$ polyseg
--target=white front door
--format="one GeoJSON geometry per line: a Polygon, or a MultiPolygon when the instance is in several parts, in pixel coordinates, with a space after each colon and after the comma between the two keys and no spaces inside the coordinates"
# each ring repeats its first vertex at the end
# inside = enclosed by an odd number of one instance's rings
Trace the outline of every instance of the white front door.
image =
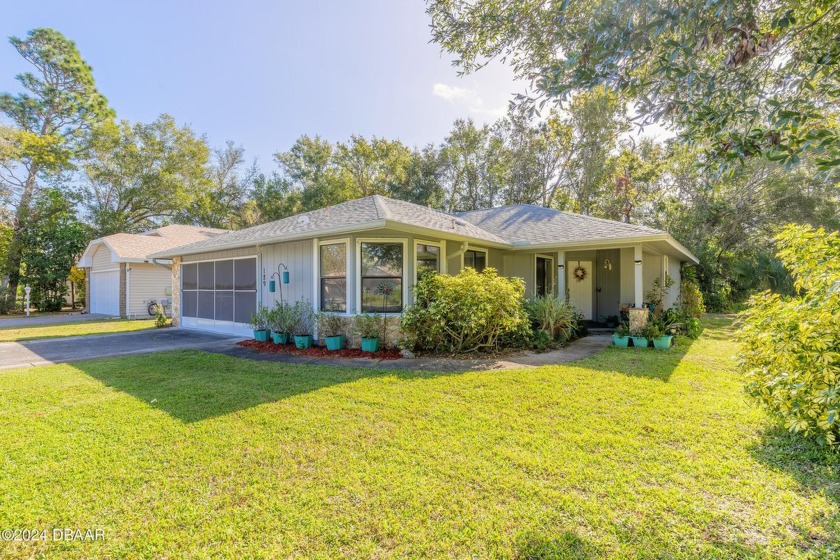
{"type": "Polygon", "coordinates": [[[119,302],[120,298],[119,289],[119,269],[114,271],[92,272],[90,280],[90,298],[89,307],[91,313],[119,316],[119,302]]]}
{"type": "Polygon", "coordinates": [[[569,301],[582,315],[585,320],[592,320],[593,316],[593,267],[591,261],[567,261],[567,267],[568,272],[567,285],[569,296],[569,301]]]}

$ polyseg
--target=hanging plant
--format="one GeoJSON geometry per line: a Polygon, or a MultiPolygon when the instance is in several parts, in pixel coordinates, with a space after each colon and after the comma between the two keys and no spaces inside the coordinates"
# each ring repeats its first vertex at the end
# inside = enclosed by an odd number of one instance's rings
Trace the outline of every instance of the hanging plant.
{"type": "Polygon", "coordinates": [[[578,266],[574,269],[573,274],[577,282],[581,282],[586,278],[588,273],[587,270],[578,264],[578,266]]]}

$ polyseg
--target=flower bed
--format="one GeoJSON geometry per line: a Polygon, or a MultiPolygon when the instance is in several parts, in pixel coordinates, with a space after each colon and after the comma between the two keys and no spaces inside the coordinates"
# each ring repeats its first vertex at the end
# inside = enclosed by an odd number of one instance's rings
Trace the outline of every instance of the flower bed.
{"type": "Polygon", "coordinates": [[[381,360],[393,360],[402,358],[399,350],[395,349],[384,349],[373,353],[369,352],[365,352],[360,349],[345,349],[333,351],[329,351],[324,347],[320,346],[316,346],[303,350],[298,349],[293,345],[289,345],[275,344],[271,342],[259,342],[252,339],[239,342],[238,345],[250,348],[260,352],[266,352],[317,357],[354,358],[367,358],[381,360]]]}

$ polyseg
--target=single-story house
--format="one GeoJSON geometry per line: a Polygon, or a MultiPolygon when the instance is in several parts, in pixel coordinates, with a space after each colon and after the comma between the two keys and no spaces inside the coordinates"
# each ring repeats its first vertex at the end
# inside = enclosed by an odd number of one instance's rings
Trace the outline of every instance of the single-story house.
{"type": "Polygon", "coordinates": [[[96,239],[90,242],[76,266],[86,269],[86,288],[85,299],[88,312],[121,317],[135,317],[148,316],[149,303],[171,298],[172,282],[171,264],[156,263],[151,254],[182,245],[189,244],[223,234],[227,230],[180,225],[170,225],[140,234],[119,233],[96,239]]]}
{"type": "MultiPolygon", "coordinates": [[[[524,278],[528,295],[565,294],[586,319],[595,320],[619,313],[621,305],[642,306],[644,294],[666,273],[679,282],[681,262],[698,263],[697,258],[666,232],[643,226],[606,220],[529,205],[514,205],[453,215],[419,205],[380,196],[370,196],[151,254],[152,258],[172,260],[173,323],[182,327],[246,335],[251,314],[260,306],[271,307],[282,297],[285,301],[308,300],[317,309],[349,314],[368,312],[399,314],[412,300],[411,287],[425,268],[454,275],[466,266],[481,270],[490,265],[506,276],[524,278]],[[286,271],[288,284],[281,282],[286,271]]],[[[672,289],[664,303],[667,307],[676,303],[677,288],[672,289]]]]}

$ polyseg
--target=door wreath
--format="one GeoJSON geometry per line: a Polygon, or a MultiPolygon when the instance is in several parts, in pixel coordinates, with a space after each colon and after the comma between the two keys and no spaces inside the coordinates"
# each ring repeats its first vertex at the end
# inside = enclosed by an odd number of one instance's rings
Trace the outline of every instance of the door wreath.
{"type": "Polygon", "coordinates": [[[574,269],[573,274],[576,280],[576,281],[580,282],[584,280],[588,274],[586,269],[584,268],[578,263],[577,267],[574,269]]]}

